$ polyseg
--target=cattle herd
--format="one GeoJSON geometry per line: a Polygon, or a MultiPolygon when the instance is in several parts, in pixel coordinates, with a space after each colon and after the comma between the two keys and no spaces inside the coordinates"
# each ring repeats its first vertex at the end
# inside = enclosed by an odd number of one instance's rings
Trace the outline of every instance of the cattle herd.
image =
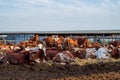
{"type": "Polygon", "coordinates": [[[23,41],[18,44],[7,43],[7,44],[0,43],[0,64],[28,64],[32,65],[36,63],[44,62],[47,63],[47,61],[51,60],[56,63],[69,64],[71,62],[73,62],[78,61],[74,58],[86,59],[91,58],[97,59],[104,60],[112,58],[119,58],[120,56],[120,41],[112,41],[108,44],[105,45],[97,42],[94,42],[90,43],[88,38],[84,37],[78,37],[70,38],[72,37],[54,36],[48,36],[41,40],[39,40],[39,38],[40,36],[36,34],[34,37],[29,39],[30,40],[23,41]]]}

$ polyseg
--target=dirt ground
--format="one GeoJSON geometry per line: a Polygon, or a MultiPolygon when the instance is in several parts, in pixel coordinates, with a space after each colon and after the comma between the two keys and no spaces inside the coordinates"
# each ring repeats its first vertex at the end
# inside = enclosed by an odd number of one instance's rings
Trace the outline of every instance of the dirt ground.
{"type": "Polygon", "coordinates": [[[46,64],[47,63],[42,63],[34,65],[29,65],[25,64],[21,65],[11,65],[13,64],[5,65],[0,65],[0,80],[120,80],[120,59],[114,60],[116,59],[112,59],[107,61],[103,61],[91,59],[87,60],[80,59],[76,59],[79,61],[69,64],[65,65],[57,64],[53,64],[52,61],[50,61],[46,64]]]}

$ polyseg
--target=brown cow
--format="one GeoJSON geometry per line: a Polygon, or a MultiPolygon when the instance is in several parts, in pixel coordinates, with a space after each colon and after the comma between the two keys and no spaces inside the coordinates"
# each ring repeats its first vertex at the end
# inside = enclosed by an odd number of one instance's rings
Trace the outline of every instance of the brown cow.
{"type": "Polygon", "coordinates": [[[29,64],[29,54],[28,56],[27,52],[22,53],[20,54],[16,53],[12,53],[4,52],[3,56],[1,56],[0,64],[1,63],[2,64],[6,64],[8,62],[12,64],[22,64],[26,63],[29,64]]]}
{"type": "Polygon", "coordinates": [[[80,50],[82,49],[79,50],[75,52],[71,51],[62,51],[57,54],[56,55],[54,58],[54,62],[59,62],[62,63],[60,62],[65,63],[69,63],[75,61],[75,59],[76,57],[81,59],[85,58],[85,56],[86,54],[84,49],[80,50]]]}
{"type": "Polygon", "coordinates": [[[76,39],[78,39],[78,43],[79,47],[87,47],[88,45],[88,38],[84,38],[80,37],[78,38],[76,39]]]}
{"type": "Polygon", "coordinates": [[[55,47],[60,49],[63,50],[64,38],[65,37],[59,36],[48,36],[48,37],[43,39],[43,44],[44,42],[45,47],[55,47]]]}
{"type": "Polygon", "coordinates": [[[12,50],[1,50],[0,52],[1,56],[0,57],[0,61],[2,64],[6,64],[8,62],[14,64],[22,64],[26,63],[29,64],[33,64],[33,62],[35,61],[31,60],[30,56],[31,58],[30,53],[30,51],[25,51],[23,50],[17,53],[16,53],[12,50]]]}
{"type": "Polygon", "coordinates": [[[45,43],[46,47],[53,47],[54,45],[53,37],[51,36],[48,37],[43,39],[43,40],[45,43]]]}
{"type": "Polygon", "coordinates": [[[72,61],[74,61],[75,57],[73,55],[70,51],[61,51],[63,52],[59,52],[54,58],[54,62],[64,63],[68,63],[72,61]]]}
{"type": "Polygon", "coordinates": [[[44,62],[48,61],[48,60],[45,54],[44,55],[44,51],[41,49],[37,50],[39,51],[30,51],[29,56],[29,60],[36,63],[40,63],[42,60],[43,62],[46,61],[44,62]]]}
{"type": "Polygon", "coordinates": [[[112,50],[110,53],[112,58],[116,58],[114,59],[120,58],[120,48],[119,47],[115,47],[115,46],[111,44],[109,45],[112,50]]]}
{"type": "Polygon", "coordinates": [[[117,58],[115,59],[120,58],[120,41],[111,41],[109,44],[110,48],[112,49],[111,56],[113,58],[117,58]]]}
{"type": "Polygon", "coordinates": [[[36,42],[37,41],[38,43],[39,39],[39,35],[37,34],[36,33],[32,39],[31,37],[29,41],[32,42],[36,42]]]}
{"type": "Polygon", "coordinates": [[[120,41],[112,41],[111,40],[110,45],[113,45],[115,47],[120,47],[120,41]]]}
{"type": "Polygon", "coordinates": [[[40,49],[36,51],[32,51],[31,49],[30,53],[31,54],[29,54],[31,59],[29,60],[33,60],[35,62],[40,63],[41,61],[45,62],[43,61],[53,60],[53,59],[60,51],[55,48],[49,48],[45,49],[40,49]]]}
{"type": "Polygon", "coordinates": [[[78,47],[78,40],[77,39],[73,39],[69,37],[68,36],[65,40],[64,44],[67,50],[68,49],[72,47],[73,48],[74,47],[78,47]]]}
{"type": "Polygon", "coordinates": [[[62,36],[57,36],[59,37],[55,37],[54,40],[55,44],[57,48],[63,50],[64,48],[64,37],[62,36]]]}

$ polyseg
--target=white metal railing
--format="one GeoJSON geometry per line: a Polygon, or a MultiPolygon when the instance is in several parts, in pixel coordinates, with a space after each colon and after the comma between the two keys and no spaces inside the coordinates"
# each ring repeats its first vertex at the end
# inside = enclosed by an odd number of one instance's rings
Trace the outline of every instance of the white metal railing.
{"type": "Polygon", "coordinates": [[[5,44],[9,42],[11,43],[15,43],[15,40],[0,40],[0,43],[5,43],[5,44]]]}
{"type": "MultiPolygon", "coordinates": [[[[106,37],[102,38],[104,37],[99,37],[97,38],[101,40],[99,41],[105,42],[103,41],[108,42],[109,42],[113,40],[113,41],[118,40],[120,40],[120,36],[116,37],[113,37],[113,38],[109,36],[106,37]]],[[[22,41],[26,41],[24,40],[10,40],[2,39],[4,40],[0,40],[0,43],[5,43],[5,44],[9,42],[12,43],[17,44],[21,42],[22,41]]],[[[90,39],[88,40],[94,42],[95,38],[93,37],[87,37],[90,39]]],[[[44,38],[40,38],[40,40],[42,39],[44,38]]]]}
{"type": "Polygon", "coordinates": [[[21,42],[21,40],[0,40],[0,43],[5,43],[3,44],[10,43],[17,44],[21,42]]]}

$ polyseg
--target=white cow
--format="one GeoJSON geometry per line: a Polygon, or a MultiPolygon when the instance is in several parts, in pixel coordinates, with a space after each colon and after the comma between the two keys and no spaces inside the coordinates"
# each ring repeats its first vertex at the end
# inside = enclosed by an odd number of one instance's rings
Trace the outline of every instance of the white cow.
{"type": "Polygon", "coordinates": [[[95,52],[97,59],[110,59],[110,54],[108,52],[106,47],[101,47],[95,52]]]}

